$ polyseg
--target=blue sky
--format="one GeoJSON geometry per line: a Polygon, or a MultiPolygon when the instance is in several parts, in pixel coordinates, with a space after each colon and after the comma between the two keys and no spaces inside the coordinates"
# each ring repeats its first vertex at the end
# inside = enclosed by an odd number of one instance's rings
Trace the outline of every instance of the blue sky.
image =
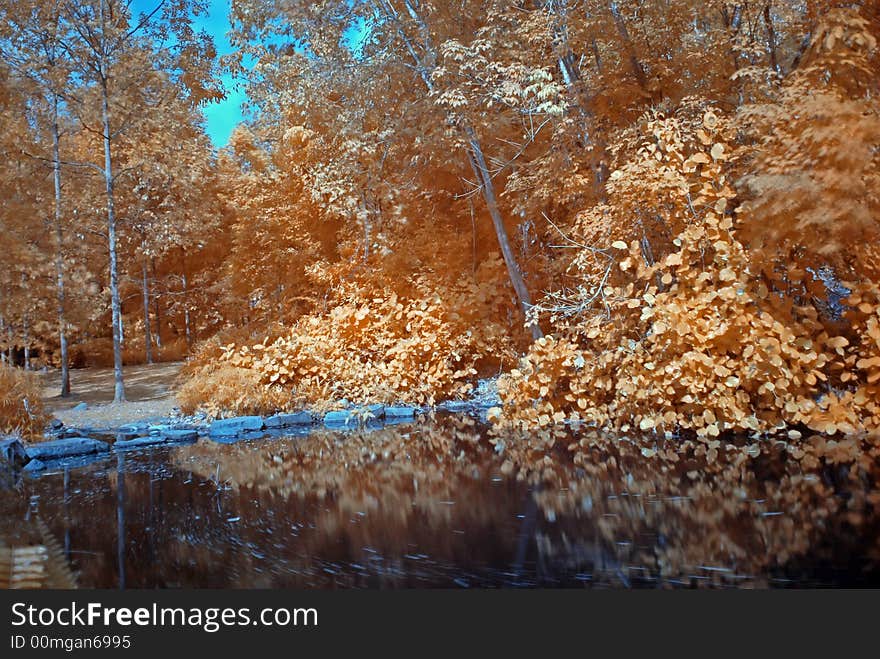
{"type": "MultiPolygon", "coordinates": [[[[203,109],[206,120],[206,130],[214,145],[219,148],[226,145],[232,131],[243,119],[241,107],[246,98],[241,86],[236,84],[231,75],[225,73],[222,78],[227,95],[225,101],[210,104],[203,109]]],[[[228,19],[230,0],[208,0],[208,15],[199,17],[195,22],[197,29],[207,31],[213,38],[219,56],[230,53],[232,49],[226,35],[230,28],[228,19]]],[[[132,8],[135,15],[152,11],[161,0],[134,0],[132,8]]]]}
{"type": "MultiPolygon", "coordinates": [[[[243,120],[242,105],[247,99],[241,84],[237,84],[231,75],[225,74],[221,77],[228,96],[224,101],[208,105],[204,110],[207,133],[216,147],[225,146],[233,129],[243,120]]],[[[209,0],[209,13],[196,21],[198,28],[205,30],[213,37],[219,56],[230,53],[232,49],[226,36],[230,28],[228,19],[230,0],[209,0]]],[[[366,26],[363,21],[357,21],[348,29],[346,45],[356,52],[362,47],[366,34],[366,26]]]]}
{"type": "MultiPolygon", "coordinates": [[[[221,102],[208,104],[203,110],[206,120],[206,131],[216,148],[225,146],[234,128],[243,121],[242,105],[247,99],[241,83],[235,81],[232,75],[226,73],[221,76],[227,97],[221,102]]],[[[231,0],[208,0],[208,14],[197,18],[195,22],[197,30],[205,30],[213,38],[219,57],[228,54],[233,50],[225,34],[230,30],[230,24],[228,19],[231,0]]],[[[347,33],[346,46],[358,52],[362,46],[366,35],[366,26],[361,20],[351,25],[347,33]]],[[[149,12],[154,9],[160,0],[134,0],[132,6],[134,13],[149,12]]]]}
{"type": "MultiPolygon", "coordinates": [[[[246,99],[244,93],[229,74],[223,74],[223,83],[228,95],[224,101],[208,105],[204,110],[207,133],[216,147],[225,146],[233,129],[243,120],[241,105],[246,99]]],[[[219,55],[229,54],[232,50],[225,33],[231,28],[228,19],[230,0],[209,0],[209,13],[196,21],[198,28],[206,31],[212,36],[219,55]]]]}

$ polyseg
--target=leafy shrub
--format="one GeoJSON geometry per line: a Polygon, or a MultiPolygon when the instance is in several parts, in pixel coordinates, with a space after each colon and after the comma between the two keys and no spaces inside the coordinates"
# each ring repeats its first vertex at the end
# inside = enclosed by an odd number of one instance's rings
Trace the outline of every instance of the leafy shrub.
{"type": "Polygon", "coordinates": [[[465,396],[472,388],[479,370],[490,364],[495,368],[506,357],[513,362],[509,326],[484,319],[499,317],[498,308],[505,309],[508,302],[490,280],[479,284],[465,277],[448,286],[437,285],[422,276],[410,281],[412,292],[405,296],[388,287],[378,290],[349,283],[338,287],[334,302],[324,311],[303,315],[284,335],[255,344],[232,343],[203,349],[188,370],[193,379],[183,386],[179,396],[184,409],[202,406],[214,411],[275,410],[295,403],[332,408],[342,398],[357,402],[405,402],[431,404],[442,398],[465,396]],[[224,378],[236,378],[247,391],[237,391],[220,381],[224,378]]]}
{"type": "MultiPolygon", "coordinates": [[[[572,262],[572,271],[582,278],[580,287],[548,297],[542,307],[557,330],[554,336],[537,341],[518,367],[498,384],[506,406],[502,423],[530,429],[570,420],[629,430],[690,430],[712,439],[727,431],[770,431],[798,424],[829,433],[874,429],[880,425],[877,402],[880,373],[876,287],[868,281],[864,295],[851,298],[850,326],[835,327],[822,318],[817,305],[794,298],[762,277],[748,249],[739,239],[729,201],[736,197],[724,167],[737,153],[724,138],[729,132],[721,114],[707,110],[698,129],[683,118],[650,115],[642,125],[642,144],[611,177],[609,206],[595,210],[581,223],[595,240],[601,222],[612,235],[618,226],[633,232],[632,213],[651,218],[652,229],[641,223],[642,236],[595,249],[583,247],[572,262]],[[667,230],[672,240],[661,240],[667,230]]],[[[744,210],[735,221],[751,226],[761,221],[744,210]]]]}

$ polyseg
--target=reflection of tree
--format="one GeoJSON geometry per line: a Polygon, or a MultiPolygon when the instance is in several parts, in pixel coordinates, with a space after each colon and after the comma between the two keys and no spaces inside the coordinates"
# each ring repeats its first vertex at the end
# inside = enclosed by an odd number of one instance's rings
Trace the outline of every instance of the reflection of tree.
{"type": "MultiPolygon", "coordinates": [[[[322,431],[291,441],[220,447],[209,444],[197,444],[182,448],[173,455],[176,467],[216,481],[224,503],[236,515],[249,515],[251,505],[271,516],[276,536],[288,538],[283,547],[277,547],[275,570],[294,572],[338,585],[363,584],[365,579],[376,585],[404,584],[412,573],[433,574],[449,568],[437,565],[434,560],[471,562],[469,543],[510,544],[517,531],[516,515],[523,501],[518,494],[507,492],[501,497],[487,489],[487,466],[493,462],[491,446],[483,442],[471,419],[451,419],[435,425],[344,433],[322,431]],[[417,546],[429,550],[432,556],[420,556],[417,546]],[[502,532],[511,538],[500,539],[502,532]]],[[[249,537],[241,542],[253,542],[251,528],[241,531],[249,537]]],[[[194,544],[186,551],[200,551],[194,544]]]]}
{"type": "Polygon", "coordinates": [[[543,484],[535,496],[545,519],[558,521],[543,525],[536,535],[540,569],[587,574],[592,582],[609,584],[766,585],[768,576],[814,578],[811,573],[817,565],[833,579],[836,564],[844,561],[848,572],[856,562],[862,570],[878,572],[878,493],[876,489],[880,449],[877,440],[853,438],[835,441],[816,436],[795,445],[767,440],[749,444],[701,443],[677,440],[647,442],[589,432],[565,440],[573,455],[572,463],[547,449],[546,437],[506,442],[510,470],[516,464],[520,478],[543,484]],[[866,556],[865,545],[874,546],[866,556]]]}
{"type": "Polygon", "coordinates": [[[0,589],[38,589],[42,588],[59,589],[70,589],[76,587],[76,579],[66,559],[63,548],[41,519],[33,518],[27,529],[20,529],[15,542],[7,542],[6,538],[0,537],[0,589]],[[21,541],[25,534],[30,537],[30,541],[21,541]]]}
{"type": "Polygon", "coordinates": [[[403,497],[433,515],[441,515],[446,508],[436,506],[437,496],[450,494],[456,477],[473,471],[473,465],[491,454],[489,447],[479,445],[479,436],[470,419],[449,419],[447,423],[413,428],[408,432],[392,429],[372,430],[365,432],[338,433],[320,430],[295,441],[281,445],[271,443],[252,451],[218,452],[213,444],[197,444],[184,448],[175,455],[177,465],[209,477],[217,477],[233,486],[271,492],[277,495],[316,496],[320,498],[331,496],[349,512],[373,509],[384,496],[403,497]]]}
{"type": "Polygon", "coordinates": [[[48,545],[30,520],[36,508],[72,556],[81,583],[107,588],[123,584],[129,587],[401,587],[510,584],[624,586],[728,585],[763,586],[783,577],[807,584],[857,583],[861,569],[867,582],[880,578],[878,465],[880,442],[868,439],[830,440],[812,437],[794,444],[764,440],[727,444],[603,437],[591,431],[497,438],[492,447],[483,428],[463,419],[440,419],[430,424],[345,433],[318,430],[308,436],[220,445],[212,442],[126,454],[125,458],[23,482],[23,496],[4,499],[0,538],[14,538],[16,546],[48,545]]]}

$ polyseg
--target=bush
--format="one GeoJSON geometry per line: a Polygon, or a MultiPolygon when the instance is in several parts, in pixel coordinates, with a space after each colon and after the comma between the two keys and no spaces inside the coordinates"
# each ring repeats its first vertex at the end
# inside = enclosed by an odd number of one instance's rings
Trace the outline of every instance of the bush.
{"type": "MultiPolygon", "coordinates": [[[[874,430],[880,427],[880,304],[870,271],[854,272],[862,284],[841,306],[842,321],[824,310],[832,291],[819,275],[820,265],[782,264],[776,280],[765,276],[765,254],[744,243],[740,236],[745,226],[754,234],[765,220],[750,203],[734,211],[729,162],[739,157],[725,118],[709,109],[698,124],[683,117],[648,116],[641,128],[640,145],[610,177],[608,205],[583,214],[577,237],[584,246],[573,260],[571,270],[583,282],[577,289],[547,298],[542,305],[556,332],[536,342],[518,367],[498,383],[505,410],[492,412],[502,423],[528,429],[571,420],[624,430],[690,430],[711,440],[724,432],[776,431],[788,428],[791,439],[800,438],[799,425],[830,434],[874,430]],[[641,235],[633,235],[632,217],[650,217],[654,227],[641,225],[641,235]],[[605,245],[596,240],[604,232],[605,245]]],[[[855,284],[833,281],[835,291],[856,289],[855,284]]]]}
{"type": "Polygon", "coordinates": [[[440,399],[464,396],[471,390],[480,370],[490,365],[496,369],[505,356],[513,362],[509,326],[483,319],[500,316],[497,309],[507,304],[503,291],[498,293],[494,277],[482,284],[461,280],[451,286],[435,286],[426,279],[415,279],[411,296],[402,296],[386,287],[378,291],[350,284],[341,286],[328,310],[303,316],[280,337],[253,344],[231,343],[221,347],[215,341],[201,349],[184,372],[190,379],[178,393],[183,409],[203,408],[212,412],[270,411],[297,403],[325,410],[344,398],[356,403],[401,402],[432,404],[440,399]],[[228,384],[235,379],[240,391],[228,384]]]}

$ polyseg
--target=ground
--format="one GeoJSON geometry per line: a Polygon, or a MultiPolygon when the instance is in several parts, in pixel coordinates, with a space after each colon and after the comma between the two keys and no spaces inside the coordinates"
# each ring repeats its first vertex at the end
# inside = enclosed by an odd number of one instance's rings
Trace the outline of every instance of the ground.
{"type": "Polygon", "coordinates": [[[66,426],[81,427],[112,427],[143,420],[170,416],[177,405],[174,395],[175,384],[182,366],[182,362],[129,366],[124,368],[124,374],[127,402],[113,404],[114,381],[112,368],[98,368],[76,369],[71,371],[72,397],[60,398],[60,371],[45,374],[44,403],[48,412],[62,421],[66,426]],[[74,407],[83,402],[88,405],[87,410],[73,411],[74,407]]]}

